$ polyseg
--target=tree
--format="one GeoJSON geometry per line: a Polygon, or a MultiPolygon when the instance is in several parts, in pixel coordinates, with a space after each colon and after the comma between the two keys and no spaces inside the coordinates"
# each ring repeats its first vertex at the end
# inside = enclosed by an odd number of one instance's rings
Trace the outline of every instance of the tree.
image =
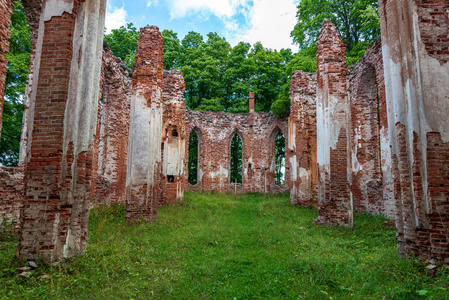
{"type": "Polygon", "coordinates": [[[111,50],[116,57],[120,57],[126,63],[129,68],[133,68],[135,58],[135,54],[137,47],[137,42],[140,35],[140,32],[134,27],[132,23],[127,23],[126,27],[122,26],[118,29],[112,29],[111,33],[104,36],[104,40],[109,46],[111,50]]]}
{"type": "Polygon", "coordinates": [[[299,44],[300,48],[305,48],[311,46],[317,39],[319,35],[322,23],[324,19],[329,18],[337,28],[342,40],[347,46],[348,53],[360,42],[371,41],[380,34],[378,18],[376,21],[378,6],[377,0],[302,0],[297,7],[298,8],[297,15],[298,22],[295,26],[291,34],[295,42],[299,44]]]}
{"type": "Polygon", "coordinates": [[[8,60],[5,88],[5,98],[3,106],[3,120],[0,147],[0,164],[8,166],[13,166],[18,164],[22,123],[23,109],[24,111],[23,103],[27,78],[29,70],[29,58],[32,48],[31,43],[30,32],[23,7],[20,1],[14,1],[15,7],[11,19],[12,23],[10,29],[11,33],[10,42],[10,51],[5,55],[8,60]]]}
{"type": "Polygon", "coordinates": [[[183,59],[182,56],[183,54],[182,49],[177,33],[175,33],[171,30],[163,30],[162,34],[163,38],[164,47],[163,51],[164,63],[164,69],[167,70],[177,69],[181,68],[183,59]]]}

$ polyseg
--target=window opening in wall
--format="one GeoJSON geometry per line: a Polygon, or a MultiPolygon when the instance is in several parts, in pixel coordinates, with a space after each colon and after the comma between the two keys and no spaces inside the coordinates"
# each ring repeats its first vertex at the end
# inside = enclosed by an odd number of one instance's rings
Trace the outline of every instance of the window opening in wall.
{"type": "Polygon", "coordinates": [[[281,131],[280,130],[275,139],[275,183],[278,184],[285,184],[285,139],[281,131]]]}
{"type": "Polygon", "coordinates": [[[178,135],[178,133],[176,129],[173,129],[172,134],[173,137],[177,137],[178,135]]]}
{"type": "Polygon", "coordinates": [[[173,183],[174,181],[174,176],[173,175],[169,175],[167,176],[167,180],[169,183],[173,183]]]}
{"type": "Polygon", "coordinates": [[[243,148],[242,141],[239,135],[238,134],[234,134],[231,141],[231,149],[230,147],[231,159],[230,169],[231,171],[230,182],[234,184],[242,184],[243,182],[243,175],[242,177],[243,171],[243,148]]]}
{"type": "Polygon", "coordinates": [[[189,150],[188,171],[188,182],[192,185],[194,185],[198,183],[198,138],[197,134],[195,130],[192,130],[192,131],[189,138],[189,150]]]}

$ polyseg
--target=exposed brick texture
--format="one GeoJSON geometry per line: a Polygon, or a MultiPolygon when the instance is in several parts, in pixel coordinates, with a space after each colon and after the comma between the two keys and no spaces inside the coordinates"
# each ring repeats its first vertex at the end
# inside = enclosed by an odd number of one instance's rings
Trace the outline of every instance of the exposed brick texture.
{"type": "Polygon", "coordinates": [[[381,25],[389,133],[392,152],[392,164],[396,210],[396,223],[399,252],[416,255],[423,259],[435,259],[449,264],[449,125],[447,118],[449,111],[449,83],[448,16],[448,1],[429,1],[381,0],[380,5],[381,25]]]}
{"type": "Polygon", "coordinates": [[[316,94],[317,82],[315,73],[306,73],[302,71],[295,71],[292,76],[290,87],[290,115],[288,121],[289,126],[288,133],[288,151],[290,154],[291,188],[290,192],[292,204],[299,204],[303,206],[317,206],[317,200],[318,171],[317,166],[317,134],[316,111],[316,94]]]}
{"type": "Polygon", "coordinates": [[[162,103],[163,68],[163,40],[158,28],[154,26],[148,26],[142,29],[138,42],[133,75],[133,90],[131,102],[131,111],[127,176],[126,217],[128,221],[135,221],[140,219],[149,220],[157,218],[157,207],[160,199],[162,170],[162,116],[163,112],[162,103]]]}
{"type": "Polygon", "coordinates": [[[331,225],[340,225],[352,227],[353,223],[352,199],[350,193],[350,111],[348,89],[348,73],[345,54],[345,46],[342,42],[336,28],[329,20],[324,20],[317,46],[317,79],[318,83],[317,94],[317,157],[319,177],[318,198],[319,215],[316,222],[331,225]]]}
{"type": "Polygon", "coordinates": [[[126,183],[128,140],[130,111],[130,105],[132,89],[132,72],[120,58],[114,57],[110,48],[106,46],[103,52],[103,63],[102,67],[104,75],[101,105],[100,112],[100,119],[97,187],[96,194],[96,205],[102,204],[123,203],[126,201],[126,183]]]}
{"type": "Polygon", "coordinates": [[[83,2],[58,1],[53,8],[44,8],[42,12],[43,19],[37,33],[36,55],[33,72],[35,93],[31,93],[34,106],[30,112],[34,117],[28,120],[27,128],[29,132],[25,163],[24,203],[20,216],[21,226],[19,252],[21,259],[36,259],[51,260],[71,257],[78,254],[84,253],[87,240],[87,224],[89,213],[90,194],[95,160],[93,151],[98,101],[105,8],[105,1],[89,1],[83,2]],[[90,41],[82,39],[87,35],[84,29],[88,30],[90,41]],[[91,14],[83,14],[84,10],[88,10],[91,14]]]}
{"type": "MultiPolygon", "coordinates": [[[[288,144],[288,120],[275,118],[272,113],[257,113],[235,114],[220,112],[187,111],[186,128],[186,138],[187,144],[192,130],[196,131],[199,142],[198,165],[198,183],[193,186],[187,183],[187,172],[185,178],[187,190],[201,191],[234,192],[260,192],[264,193],[273,192],[280,192],[288,190],[290,182],[290,166],[286,163],[285,178],[285,185],[275,185],[274,150],[274,144],[277,134],[281,131],[284,136],[286,149],[288,144]],[[230,150],[231,140],[234,134],[239,134],[243,144],[243,184],[231,184],[230,179],[230,150]]],[[[187,145],[185,162],[187,171],[188,158],[188,145],[187,145]]],[[[285,163],[289,161],[288,151],[286,151],[285,163]]]]}
{"type": "Polygon", "coordinates": [[[352,191],[354,210],[358,212],[367,212],[373,214],[381,214],[394,218],[394,202],[393,185],[391,171],[391,157],[386,106],[384,75],[381,44],[379,39],[369,46],[362,60],[351,70],[350,79],[350,94],[352,130],[351,134],[352,154],[352,191]]]}
{"type": "Polygon", "coordinates": [[[18,230],[19,226],[19,217],[20,209],[23,203],[23,187],[24,181],[23,168],[16,168],[0,167],[0,226],[13,223],[18,230]]]}
{"type": "Polygon", "coordinates": [[[420,30],[420,36],[425,46],[427,53],[432,57],[437,59],[442,63],[447,63],[449,54],[449,36],[448,32],[449,24],[449,1],[445,0],[435,0],[431,1],[427,0],[415,0],[418,14],[418,22],[420,30]]]}
{"type": "Polygon", "coordinates": [[[164,71],[162,100],[163,104],[162,149],[162,168],[161,195],[160,204],[164,204],[177,202],[183,199],[184,189],[184,176],[186,172],[184,164],[185,159],[186,133],[186,107],[183,99],[185,87],[183,75],[181,71],[177,70],[164,71]]]}
{"type": "Polygon", "coordinates": [[[5,82],[7,69],[7,60],[5,54],[9,52],[9,44],[10,32],[9,27],[11,23],[11,18],[13,7],[12,0],[0,0],[0,134],[2,126],[3,106],[5,86],[5,82]]]}

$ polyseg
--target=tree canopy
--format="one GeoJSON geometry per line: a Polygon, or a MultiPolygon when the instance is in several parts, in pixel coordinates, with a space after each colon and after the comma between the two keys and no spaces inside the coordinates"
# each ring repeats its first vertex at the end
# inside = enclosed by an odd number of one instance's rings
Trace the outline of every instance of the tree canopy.
{"type": "Polygon", "coordinates": [[[12,16],[12,24],[10,28],[11,33],[9,53],[5,55],[8,60],[5,88],[5,99],[3,105],[3,118],[0,145],[0,164],[7,166],[13,166],[18,164],[23,112],[24,108],[23,102],[24,98],[27,77],[29,70],[29,57],[32,49],[30,36],[30,32],[22,5],[20,1],[14,1],[15,7],[12,16]]]}

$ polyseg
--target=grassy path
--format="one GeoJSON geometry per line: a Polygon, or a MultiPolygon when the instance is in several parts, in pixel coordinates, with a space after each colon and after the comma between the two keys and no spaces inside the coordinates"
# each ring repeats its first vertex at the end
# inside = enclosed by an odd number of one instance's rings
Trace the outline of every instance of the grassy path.
{"type": "Polygon", "coordinates": [[[16,241],[3,236],[0,248],[0,298],[29,299],[37,298],[104,299],[261,299],[383,299],[448,299],[449,289],[449,271],[446,267],[439,270],[436,279],[425,276],[425,268],[412,260],[402,260],[397,255],[394,229],[384,224],[385,219],[364,215],[356,215],[354,229],[315,226],[312,221],[317,215],[317,210],[290,206],[287,195],[271,196],[251,194],[237,196],[227,195],[186,193],[184,203],[160,208],[158,222],[135,225],[125,224],[123,207],[102,207],[91,212],[88,250],[86,255],[75,259],[70,263],[51,269],[42,267],[28,280],[20,279],[15,269],[21,266],[14,259],[16,241]],[[49,280],[36,278],[43,273],[51,275],[49,280]]]}

